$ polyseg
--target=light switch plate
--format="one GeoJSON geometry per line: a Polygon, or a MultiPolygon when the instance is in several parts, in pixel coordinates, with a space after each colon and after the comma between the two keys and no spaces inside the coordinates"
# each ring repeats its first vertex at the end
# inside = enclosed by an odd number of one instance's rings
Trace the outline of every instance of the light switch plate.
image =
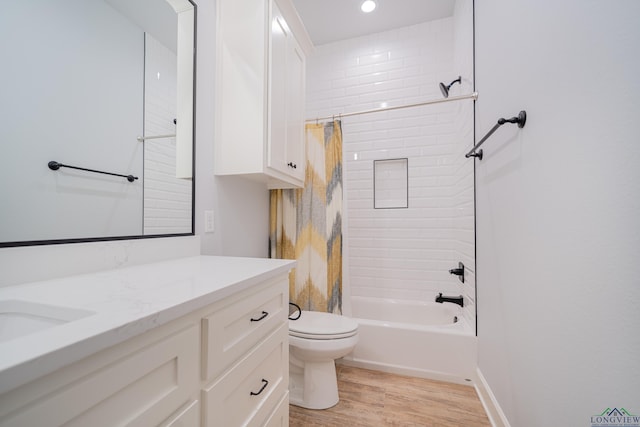
{"type": "Polygon", "coordinates": [[[205,213],[205,220],[204,229],[205,233],[213,233],[215,230],[214,210],[206,210],[205,213]]]}

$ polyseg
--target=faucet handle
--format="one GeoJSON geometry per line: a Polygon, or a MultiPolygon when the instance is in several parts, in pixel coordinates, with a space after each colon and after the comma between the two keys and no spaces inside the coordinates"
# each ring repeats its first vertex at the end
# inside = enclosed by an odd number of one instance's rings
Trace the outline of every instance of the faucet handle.
{"type": "Polygon", "coordinates": [[[453,274],[459,276],[459,280],[463,283],[464,283],[464,272],[465,274],[464,268],[464,264],[461,262],[458,263],[458,268],[450,269],[448,273],[453,274]]]}

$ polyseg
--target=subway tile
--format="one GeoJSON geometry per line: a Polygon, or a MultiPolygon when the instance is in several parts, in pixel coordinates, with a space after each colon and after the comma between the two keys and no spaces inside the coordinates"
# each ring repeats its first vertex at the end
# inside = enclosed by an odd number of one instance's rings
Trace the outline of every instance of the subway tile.
{"type": "Polygon", "coordinates": [[[374,65],[386,62],[390,60],[390,54],[387,52],[382,52],[380,53],[366,54],[362,54],[358,56],[356,62],[358,66],[374,65]]]}
{"type": "Polygon", "coordinates": [[[406,67],[403,59],[390,59],[384,62],[373,64],[373,72],[397,72],[402,70],[406,67]]]}
{"type": "MultiPolygon", "coordinates": [[[[473,286],[462,286],[447,273],[454,258],[473,264],[473,163],[461,161],[465,151],[473,142],[472,114],[473,103],[464,104],[442,104],[349,117],[343,121],[343,142],[345,149],[345,205],[348,224],[346,245],[351,263],[348,279],[352,295],[361,295],[412,299],[431,298],[438,292],[474,292],[473,286]],[[373,209],[373,159],[392,157],[409,157],[409,209],[373,209]],[[467,121],[460,120],[460,116],[467,116],[467,121]]],[[[452,19],[444,19],[319,47],[309,58],[307,112],[325,115],[418,102],[441,98],[438,82],[451,78],[454,65],[451,50],[453,44],[452,19]]],[[[474,305],[470,305],[464,318],[474,319],[474,305]]]]}
{"type": "Polygon", "coordinates": [[[367,66],[355,66],[347,68],[345,72],[347,77],[356,77],[370,74],[374,72],[375,72],[374,66],[373,65],[369,65],[367,66]]]}
{"type": "Polygon", "coordinates": [[[384,72],[377,71],[368,74],[357,77],[354,84],[361,84],[359,85],[365,84],[383,82],[389,81],[388,73],[384,72]]]}
{"type": "MultiPolygon", "coordinates": [[[[332,78],[327,82],[330,82],[329,87],[334,88],[340,88],[351,87],[357,84],[361,80],[357,77],[346,77],[344,75],[338,78],[332,78]]],[[[324,88],[327,89],[329,88],[324,88]]]]}

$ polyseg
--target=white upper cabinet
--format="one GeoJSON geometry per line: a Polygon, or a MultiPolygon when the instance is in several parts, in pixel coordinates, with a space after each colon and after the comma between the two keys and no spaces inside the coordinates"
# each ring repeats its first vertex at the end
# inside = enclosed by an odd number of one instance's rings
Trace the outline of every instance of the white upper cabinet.
{"type": "Polygon", "coordinates": [[[305,165],[304,134],[305,86],[305,58],[313,46],[289,0],[218,0],[217,7],[216,111],[215,169],[217,175],[244,175],[266,182],[269,188],[290,188],[303,186],[305,165]]]}

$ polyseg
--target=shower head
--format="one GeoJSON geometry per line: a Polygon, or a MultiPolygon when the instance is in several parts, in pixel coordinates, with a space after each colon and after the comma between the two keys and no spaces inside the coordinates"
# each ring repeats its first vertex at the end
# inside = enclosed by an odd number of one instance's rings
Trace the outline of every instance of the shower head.
{"type": "Polygon", "coordinates": [[[451,87],[454,83],[461,83],[461,76],[459,76],[456,80],[452,81],[449,85],[445,85],[445,84],[441,82],[440,85],[440,89],[442,93],[445,98],[448,98],[449,94],[449,91],[451,87]]]}

